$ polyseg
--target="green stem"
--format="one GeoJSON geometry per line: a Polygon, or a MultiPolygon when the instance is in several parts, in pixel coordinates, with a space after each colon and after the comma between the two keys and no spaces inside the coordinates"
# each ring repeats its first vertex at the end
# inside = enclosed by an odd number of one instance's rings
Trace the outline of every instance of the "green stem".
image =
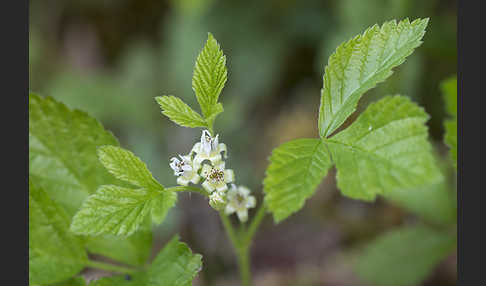
{"type": "Polygon", "coordinates": [[[249,246],[246,244],[244,244],[239,247],[237,251],[238,263],[242,286],[249,286],[251,281],[250,261],[249,260],[249,246]]]}
{"type": "Polygon", "coordinates": [[[245,236],[244,241],[246,244],[250,245],[252,240],[266,213],[266,211],[265,213],[266,208],[264,203],[262,203],[256,213],[247,231],[245,236]]]}
{"type": "Polygon", "coordinates": [[[133,274],[137,272],[137,270],[121,266],[106,263],[98,261],[88,260],[86,264],[89,267],[96,268],[113,272],[121,273],[126,274],[133,274]]]}

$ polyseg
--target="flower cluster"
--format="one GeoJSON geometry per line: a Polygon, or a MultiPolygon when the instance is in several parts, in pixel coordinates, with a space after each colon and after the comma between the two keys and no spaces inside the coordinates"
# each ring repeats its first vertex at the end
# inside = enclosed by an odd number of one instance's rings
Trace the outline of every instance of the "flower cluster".
{"type": "Polygon", "coordinates": [[[186,186],[190,183],[197,184],[203,179],[202,187],[209,193],[209,203],[211,207],[219,211],[224,209],[226,214],[229,215],[236,212],[239,220],[243,222],[247,220],[248,216],[248,209],[255,207],[256,203],[255,198],[250,195],[250,190],[242,185],[237,187],[234,183],[235,177],[233,170],[225,168],[225,160],[227,157],[227,149],[225,143],[219,143],[219,135],[212,137],[208,129],[202,132],[201,140],[194,145],[190,153],[184,156],[174,157],[170,159],[170,166],[174,171],[174,175],[178,177],[176,182],[180,185],[186,186]],[[232,184],[228,191],[228,184],[232,184]]]}

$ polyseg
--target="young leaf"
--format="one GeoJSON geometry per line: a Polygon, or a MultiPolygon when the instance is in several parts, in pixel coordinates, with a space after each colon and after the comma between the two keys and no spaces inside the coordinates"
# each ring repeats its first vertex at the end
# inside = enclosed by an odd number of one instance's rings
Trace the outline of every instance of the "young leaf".
{"type": "Polygon", "coordinates": [[[451,118],[445,121],[444,125],[446,130],[444,138],[445,143],[449,146],[450,150],[450,156],[453,161],[454,166],[457,170],[457,77],[452,77],[445,81],[441,84],[441,88],[446,105],[447,111],[451,118]]]}
{"type": "Polygon", "coordinates": [[[177,124],[181,126],[193,128],[198,127],[206,127],[207,125],[205,120],[196,112],[180,99],[174,96],[160,96],[155,98],[162,110],[162,113],[168,117],[172,121],[177,124]]]}
{"type": "Polygon", "coordinates": [[[324,73],[318,124],[320,136],[324,138],[330,135],[353,113],[360,98],[364,93],[389,77],[392,73],[392,69],[404,62],[407,57],[420,45],[428,22],[428,19],[418,19],[410,23],[408,19],[401,21],[397,24],[395,20],[384,23],[381,27],[375,25],[366,30],[363,34],[359,35],[338,47],[335,53],[331,55],[324,73]]]}
{"type": "Polygon", "coordinates": [[[328,152],[322,140],[318,139],[297,139],[283,144],[275,149],[274,149],[270,158],[270,164],[266,172],[266,176],[263,183],[265,196],[265,203],[267,204],[269,211],[273,213],[274,219],[277,223],[283,220],[293,213],[299,210],[303,207],[305,200],[312,196],[319,184],[326,175],[329,169],[332,165],[328,152]]]}
{"type": "Polygon", "coordinates": [[[167,207],[164,208],[164,217],[168,209],[174,205],[177,197],[175,193],[142,188],[138,189],[123,188],[123,187],[111,185],[102,185],[96,193],[90,196],[83,204],[80,210],[73,218],[71,229],[74,233],[90,235],[111,234],[122,236],[128,236],[135,232],[144,221],[147,214],[151,213],[153,206],[152,200],[159,202],[163,202],[167,207]],[[162,199],[157,199],[157,197],[162,197],[162,199]]]}
{"type": "Polygon", "coordinates": [[[193,280],[202,267],[202,256],[199,254],[193,254],[190,248],[185,243],[179,242],[179,237],[176,235],[171,239],[156,257],[152,263],[148,272],[148,280],[146,285],[151,286],[161,285],[182,286],[191,285],[192,280],[193,280]]]}
{"type": "MultiPolygon", "coordinates": [[[[94,193],[100,184],[119,184],[120,182],[113,177],[109,173],[98,160],[96,149],[103,145],[118,145],[117,141],[111,133],[105,130],[99,122],[85,113],[77,110],[70,110],[64,105],[49,97],[43,98],[32,93],[29,96],[29,175],[35,178],[37,183],[45,190],[52,199],[65,209],[70,217],[74,215],[88,195],[94,193]]],[[[150,252],[152,232],[150,228],[124,239],[112,236],[87,237],[85,246],[89,251],[109,257],[131,265],[140,265],[146,262],[150,252]]]]}
{"type": "Polygon", "coordinates": [[[431,151],[431,147],[427,139],[428,133],[425,124],[429,117],[424,110],[405,97],[399,96],[388,96],[377,102],[370,105],[351,126],[330,139],[326,140],[333,160],[337,168],[337,184],[344,195],[356,199],[373,200],[377,194],[382,194],[399,189],[416,188],[432,184],[441,180],[442,176],[437,167],[431,151]]]}
{"type": "Polygon", "coordinates": [[[218,102],[219,95],[221,92],[227,79],[226,58],[220,48],[220,46],[214,38],[211,33],[208,33],[208,39],[203,49],[196,60],[192,82],[192,87],[195,93],[203,114],[206,119],[213,117],[222,111],[222,106],[218,102]]]}
{"type": "Polygon", "coordinates": [[[359,259],[356,268],[360,277],[372,285],[381,286],[401,286],[418,285],[422,280],[426,278],[436,265],[450,253],[455,248],[456,240],[454,236],[436,231],[428,227],[422,226],[415,226],[413,227],[404,227],[387,233],[379,237],[366,248],[363,255],[359,259]]]}
{"type": "Polygon", "coordinates": [[[120,147],[114,146],[103,146],[98,149],[98,156],[100,161],[110,173],[119,179],[130,183],[136,186],[157,190],[158,189],[163,189],[163,186],[161,185],[155,180],[144,162],[142,161],[131,152],[120,147]]]}
{"type": "Polygon", "coordinates": [[[62,208],[49,198],[47,194],[36,184],[36,186],[29,177],[29,284],[46,284],[59,282],[67,279],[81,271],[85,267],[87,260],[87,256],[82,244],[81,240],[68,231],[69,222],[69,218],[62,208]]]}

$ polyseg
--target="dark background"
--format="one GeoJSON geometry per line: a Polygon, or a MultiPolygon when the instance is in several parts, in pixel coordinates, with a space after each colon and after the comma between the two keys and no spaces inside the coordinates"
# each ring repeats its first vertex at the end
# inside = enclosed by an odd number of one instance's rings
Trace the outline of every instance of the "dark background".
{"type": "MultiPolygon", "coordinates": [[[[317,137],[317,119],[323,70],[329,56],[339,44],[374,24],[393,19],[431,17],[423,45],[397,69],[392,77],[364,96],[361,106],[390,94],[407,95],[424,107],[431,117],[428,123],[432,142],[440,156],[447,157],[447,148],[442,142],[445,113],[439,86],[440,81],[456,73],[457,61],[456,26],[456,1],[383,0],[287,1],[213,1],[205,0],[163,1],[141,0],[99,0],[45,1],[31,0],[29,20],[29,87],[31,91],[55,97],[71,107],[83,109],[98,119],[119,138],[123,147],[131,150],[145,161],[156,178],[166,186],[176,185],[167,160],[177,153],[187,153],[200,135],[200,130],[178,127],[160,114],[160,110],[153,98],[158,95],[171,94],[181,97],[196,110],[198,106],[191,88],[192,69],[209,31],[216,37],[227,57],[228,81],[221,96],[225,111],[217,120],[215,128],[229,148],[228,165],[236,171],[237,183],[250,186],[260,202],[263,176],[271,150],[283,142],[300,137],[317,137]]],[[[335,171],[331,171],[304,209],[276,227],[268,216],[257,235],[252,252],[252,264],[255,285],[364,285],[353,272],[351,266],[359,248],[384,231],[415,219],[413,215],[383,200],[372,203],[364,203],[343,197],[335,185],[335,171]]],[[[204,266],[194,285],[227,285],[237,283],[238,275],[235,260],[216,213],[197,195],[183,194],[167,220],[155,230],[155,252],[175,231],[197,252],[204,255],[204,266]]],[[[433,272],[424,285],[456,285],[456,260],[453,254],[433,272]]]]}

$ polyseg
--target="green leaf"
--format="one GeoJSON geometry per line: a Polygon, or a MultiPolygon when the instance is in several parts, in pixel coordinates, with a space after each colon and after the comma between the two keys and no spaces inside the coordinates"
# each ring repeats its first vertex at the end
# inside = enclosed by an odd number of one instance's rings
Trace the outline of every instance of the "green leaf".
{"type": "Polygon", "coordinates": [[[81,271],[85,267],[87,260],[87,256],[82,244],[81,240],[68,231],[69,222],[69,218],[62,208],[49,198],[42,188],[32,182],[32,178],[29,178],[29,284],[46,284],[59,282],[67,279],[81,271]]]}
{"type": "Polygon", "coordinates": [[[457,79],[455,76],[446,80],[441,83],[441,88],[446,105],[446,109],[451,118],[444,122],[445,130],[444,142],[449,146],[450,150],[450,156],[453,161],[453,164],[457,171],[457,79]]]}
{"type": "Polygon", "coordinates": [[[428,133],[425,123],[429,117],[422,108],[411,102],[408,98],[400,96],[388,96],[377,102],[369,105],[366,109],[351,126],[330,139],[326,140],[333,160],[337,168],[337,184],[344,195],[352,198],[366,200],[374,200],[376,195],[401,189],[419,188],[438,182],[443,178],[437,166],[431,151],[431,146],[427,139],[428,133]]]}
{"type": "Polygon", "coordinates": [[[53,284],[49,284],[49,286],[85,286],[87,285],[85,280],[84,277],[74,277],[70,279],[62,282],[53,284]]]}
{"type": "Polygon", "coordinates": [[[90,194],[94,193],[100,184],[116,183],[113,177],[100,164],[96,155],[96,147],[103,145],[118,145],[116,138],[109,132],[105,130],[99,122],[85,113],[77,110],[70,110],[64,105],[49,97],[43,98],[34,94],[29,94],[29,174],[36,179],[53,200],[62,205],[72,217],[84,199],[90,194]]]}
{"type": "Polygon", "coordinates": [[[123,275],[101,278],[91,283],[90,286],[160,286],[164,285],[177,286],[187,286],[192,285],[192,281],[202,267],[202,256],[198,254],[193,254],[191,250],[185,243],[179,242],[179,238],[177,235],[171,239],[155,258],[147,272],[139,272],[133,275],[123,275]]]}
{"type": "Polygon", "coordinates": [[[227,79],[226,58],[220,48],[220,46],[214,38],[211,33],[208,33],[208,39],[203,49],[198,56],[195,66],[192,82],[192,87],[195,93],[203,114],[206,119],[216,115],[222,111],[222,107],[218,103],[218,99],[227,79]]]}
{"type": "Polygon", "coordinates": [[[80,210],[74,217],[71,226],[71,230],[76,233],[89,235],[112,234],[122,236],[128,236],[134,233],[142,224],[147,214],[151,213],[153,206],[152,200],[156,199],[159,196],[163,196],[164,203],[172,207],[175,203],[177,197],[175,193],[171,192],[158,192],[151,189],[139,188],[141,189],[134,189],[111,185],[102,185],[96,193],[90,196],[83,204],[80,210]]]}
{"type": "Polygon", "coordinates": [[[270,158],[270,164],[267,169],[264,183],[265,202],[277,223],[283,220],[293,213],[301,209],[307,199],[313,195],[318,185],[326,175],[332,164],[327,150],[321,139],[297,139],[283,144],[275,149],[274,149],[270,158]]]}
{"type": "Polygon", "coordinates": [[[127,238],[113,235],[106,235],[94,237],[89,236],[85,238],[85,246],[90,252],[102,255],[131,265],[140,266],[146,263],[152,247],[152,225],[151,220],[146,219],[136,232],[127,238]]]}
{"type": "Polygon", "coordinates": [[[413,227],[405,227],[383,234],[374,241],[365,249],[364,254],[360,257],[356,267],[358,275],[364,280],[372,285],[381,286],[404,286],[417,285],[428,276],[435,266],[449,254],[455,248],[456,240],[454,236],[436,231],[431,228],[423,226],[415,226],[413,227]]]}
{"type": "Polygon", "coordinates": [[[114,146],[104,146],[99,148],[98,153],[101,163],[116,177],[141,188],[136,189],[110,185],[104,185],[93,195],[89,197],[73,219],[71,230],[77,233],[94,235],[105,234],[111,234],[123,236],[129,236],[135,232],[143,222],[146,215],[150,213],[154,222],[159,224],[164,220],[169,209],[173,207],[177,199],[176,193],[167,190],[155,180],[145,164],[131,152],[122,148],[114,146]]]}
{"type": "Polygon", "coordinates": [[[179,238],[177,235],[173,237],[159,253],[154,260],[148,271],[148,280],[146,285],[151,286],[165,285],[178,286],[187,286],[192,285],[192,281],[195,277],[202,267],[202,256],[199,254],[193,254],[190,248],[185,243],[179,242],[179,238]]]}
{"type": "Polygon", "coordinates": [[[454,193],[450,190],[446,180],[441,180],[440,182],[431,185],[418,188],[406,189],[399,189],[386,193],[385,197],[400,206],[420,216],[424,219],[428,221],[444,225],[456,223],[457,217],[457,204],[454,193]]]}
{"type": "Polygon", "coordinates": [[[142,161],[131,152],[120,147],[114,146],[103,146],[98,149],[98,156],[100,161],[110,173],[119,179],[130,183],[136,186],[157,190],[162,189],[163,191],[163,186],[155,180],[144,162],[142,161]]]}
{"type": "Polygon", "coordinates": [[[120,275],[109,277],[104,277],[96,280],[90,283],[89,286],[147,286],[147,277],[146,272],[138,272],[132,275],[120,275]]]}
{"type": "MultiPolygon", "coordinates": [[[[54,201],[64,208],[70,217],[74,215],[88,195],[94,193],[101,184],[117,184],[121,183],[112,176],[108,172],[98,160],[96,149],[103,145],[118,145],[116,138],[109,132],[105,130],[99,122],[85,113],[77,110],[70,110],[64,105],[49,97],[43,98],[32,93],[29,96],[29,173],[54,201]]],[[[89,251],[109,257],[131,265],[140,265],[146,262],[150,252],[152,234],[151,229],[125,239],[117,238],[110,236],[90,237],[86,239],[86,247],[89,251]]]]}
{"type": "Polygon", "coordinates": [[[177,97],[173,96],[160,96],[155,98],[162,110],[162,113],[175,123],[181,126],[193,128],[198,127],[205,127],[207,126],[206,122],[197,112],[192,109],[185,103],[177,97]]]}
{"type": "Polygon", "coordinates": [[[328,137],[355,111],[357,103],[363,94],[390,76],[393,68],[403,63],[408,56],[420,45],[428,22],[428,18],[414,20],[411,24],[407,18],[397,24],[395,20],[386,22],[380,27],[376,25],[369,28],[362,34],[340,45],[330,57],[324,73],[318,124],[320,137],[328,137]]]}

